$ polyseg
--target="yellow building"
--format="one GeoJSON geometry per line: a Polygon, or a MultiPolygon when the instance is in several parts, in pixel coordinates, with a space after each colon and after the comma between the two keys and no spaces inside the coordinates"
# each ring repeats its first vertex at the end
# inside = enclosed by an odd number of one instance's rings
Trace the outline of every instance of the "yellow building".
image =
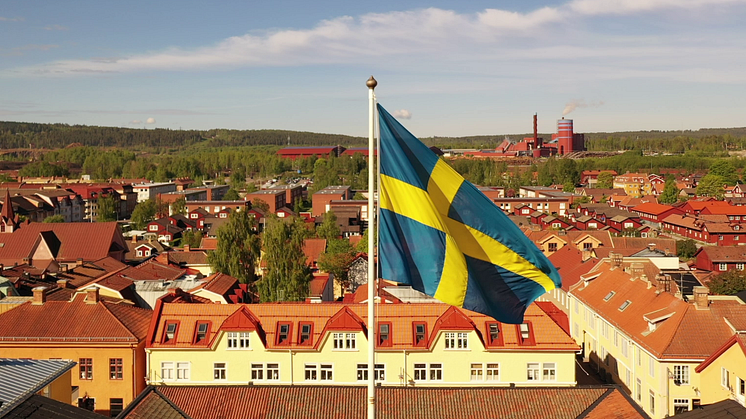
{"type": "Polygon", "coordinates": [[[613,188],[620,189],[618,188],[624,189],[627,196],[638,198],[644,196],[653,195],[655,190],[652,183],[651,183],[648,175],[644,173],[624,173],[626,174],[616,176],[613,181],[613,188]]]}
{"type": "MultiPolygon", "coordinates": [[[[722,400],[729,399],[735,400],[746,407],[746,340],[745,331],[739,330],[713,354],[694,370],[700,375],[700,382],[702,386],[710,389],[702,398],[702,405],[711,404],[722,400]]],[[[746,325],[740,324],[741,329],[746,325]]]]}
{"type": "Polygon", "coordinates": [[[145,388],[146,364],[144,346],[152,311],[100,300],[97,287],[74,294],[70,301],[47,301],[45,288],[34,288],[34,299],[0,315],[0,351],[3,357],[40,359],[59,359],[76,361],[77,366],[73,371],[72,386],[78,388],[76,400],[67,400],[68,403],[77,404],[104,414],[120,411],[145,388]]]}
{"type": "MultiPolygon", "coordinates": [[[[148,385],[235,385],[251,383],[257,385],[364,385],[367,380],[366,304],[296,303],[242,305],[161,303],[155,309],[156,322],[148,337],[148,385]]],[[[575,386],[575,353],[580,349],[558,323],[537,305],[529,306],[523,325],[501,324],[486,316],[437,303],[419,304],[378,304],[376,308],[377,323],[376,378],[384,386],[575,386]]]]}
{"type": "Polygon", "coordinates": [[[691,409],[708,401],[722,400],[722,395],[712,386],[706,384],[696,370],[699,365],[714,353],[735,332],[730,325],[746,323],[746,304],[734,297],[709,296],[706,287],[694,287],[694,295],[684,302],[677,286],[652,263],[629,262],[619,259],[606,259],[581,277],[580,281],[570,289],[570,320],[572,335],[583,348],[584,357],[592,362],[600,373],[610,381],[623,385],[634,400],[653,418],[661,418],[691,409]]]}

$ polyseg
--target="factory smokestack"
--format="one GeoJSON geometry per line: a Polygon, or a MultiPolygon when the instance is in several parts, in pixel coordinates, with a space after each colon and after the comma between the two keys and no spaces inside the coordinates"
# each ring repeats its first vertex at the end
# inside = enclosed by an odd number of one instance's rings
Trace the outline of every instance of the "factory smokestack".
{"type": "Polygon", "coordinates": [[[534,144],[536,144],[538,139],[537,117],[537,116],[536,112],[533,117],[533,134],[534,144]]]}

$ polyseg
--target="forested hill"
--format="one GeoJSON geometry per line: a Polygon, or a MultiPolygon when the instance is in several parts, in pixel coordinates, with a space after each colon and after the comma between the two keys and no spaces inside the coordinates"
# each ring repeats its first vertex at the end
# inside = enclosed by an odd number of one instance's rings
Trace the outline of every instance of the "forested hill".
{"type": "MultiPolygon", "coordinates": [[[[77,125],[10,122],[0,122],[0,148],[7,149],[25,148],[42,149],[61,149],[72,144],[99,147],[115,147],[140,150],[155,148],[177,150],[199,145],[209,148],[220,147],[269,145],[282,146],[287,145],[289,136],[291,145],[304,146],[339,145],[347,147],[367,145],[367,139],[345,135],[279,130],[230,130],[216,129],[207,131],[105,127],[77,125]]],[[[638,131],[603,133],[586,133],[588,150],[640,150],[681,153],[689,151],[711,152],[746,149],[746,128],[717,128],[711,129],[676,131],[638,131]]],[[[507,136],[497,135],[457,137],[437,137],[421,138],[426,144],[449,148],[494,148],[507,136]]],[[[532,134],[514,134],[507,137],[515,141],[532,134]]],[[[551,134],[539,134],[546,140],[551,139],[551,134]]]]}
{"type": "Polygon", "coordinates": [[[367,144],[367,139],[343,135],[279,130],[212,130],[206,131],[158,129],[141,129],[76,125],[9,122],[0,122],[0,148],[11,149],[17,148],[58,149],[73,144],[88,146],[114,147],[140,149],[157,147],[162,148],[183,148],[195,145],[202,145],[206,147],[273,145],[284,145],[288,143],[288,136],[292,145],[337,145],[350,146],[367,144]]]}

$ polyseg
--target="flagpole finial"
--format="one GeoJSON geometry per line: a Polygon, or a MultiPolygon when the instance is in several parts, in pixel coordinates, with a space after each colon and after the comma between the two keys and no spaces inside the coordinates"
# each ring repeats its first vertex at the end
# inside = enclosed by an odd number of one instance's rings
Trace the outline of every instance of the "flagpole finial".
{"type": "Polygon", "coordinates": [[[372,76],[367,80],[366,84],[369,89],[373,90],[377,86],[377,82],[373,76],[372,76]]]}

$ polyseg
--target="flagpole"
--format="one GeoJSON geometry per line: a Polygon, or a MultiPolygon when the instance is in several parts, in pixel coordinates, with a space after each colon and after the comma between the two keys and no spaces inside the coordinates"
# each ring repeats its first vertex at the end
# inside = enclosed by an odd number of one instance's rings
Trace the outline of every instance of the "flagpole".
{"type": "Polygon", "coordinates": [[[366,83],[369,90],[369,113],[368,178],[368,268],[367,273],[368,285],[368,380],[367,393],[368,397],[367,408],[367,418],[372,419],[376,418],[375,377],[375,347],[376,325],[374,315],[374,303],[376,282],[374,264],[375,238],[374,181],[374,160],[375,152],[374,148],[375,140],[375,99],[374,90],[378,82],[371,76],[366,83]]]}

